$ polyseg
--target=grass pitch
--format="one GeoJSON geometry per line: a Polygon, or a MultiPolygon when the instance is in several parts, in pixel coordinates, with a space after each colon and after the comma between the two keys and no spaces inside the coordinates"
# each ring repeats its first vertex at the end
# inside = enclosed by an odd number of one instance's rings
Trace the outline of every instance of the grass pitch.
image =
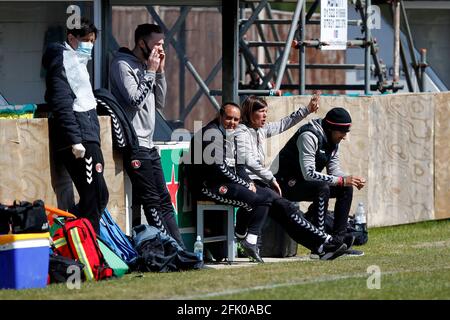
{"type": "MultiPolygon", "coordinates": [[[[44,289],[18,290],[0,290],[0,299],[60,299],[64,300],[77,299],[122,299],[126,300],[149,299],[222,299],[226,300],[239,299],[257,300],[268,299],[292,299],[296,300],[315,299],[335,299],[339,300],[358,299],[450,299],[450,220],[445,220],[382,228],[373,228],[369,230],[369,242],[359,249],[366,251],[363,257],[341,257],[333,261],[318,261],[314,260],[263,264],[250,267],[199,270],[195,271],[171,273],[130,273],[120,279],[93,283],[82,283],[80,290],[70,290],[63,284],[51,285],[44,289]],[[380,270],[379,279],[370,270],[380,270]]],[[[299,246],[299,255],[308,255],[307,250],[299,246]]]]}

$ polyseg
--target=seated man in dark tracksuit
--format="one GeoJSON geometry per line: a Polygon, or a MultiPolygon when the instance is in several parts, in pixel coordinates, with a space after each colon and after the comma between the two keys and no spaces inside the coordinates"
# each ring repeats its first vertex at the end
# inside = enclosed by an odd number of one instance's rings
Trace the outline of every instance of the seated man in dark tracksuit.
{"type": "MultiPolygon", "coordinates": [[[[347,175],[341,170],[338,151],[339,144],[350,130],[352,120],[349,113],[345,109],[338,107],[330,110],[323,119],[314,119],[300,128],[282,149],[278,156],[278,169],[275,176],[285,197],[292,201],[313,201],[305,216],[309,218],[319,230],[324,231],[325,216],[330,198],[336,198],[333,229],[331,235],[346,242],[348,247],[347,254],[356,255],[364,255],[361,251],[350,249],[354,238],[346,234],[347,224],[353,193],[353,187],[363,188],[365,184],[365,179],[358,176],[347,175]],[[326,168],[327,174],[321,173],[326,168]]],[[[312,253],[311,257],[315,259],[316,255],[312,253]]]]}
{"type": "Polygon", "coordinates": [[[195,134],[192,140],[188,159],[191,163],[187,165],[188,173],[188,180],[190,188],[196,197],[205,197],[220,203],[230,204],[239,208],[238,215],[245,217],[245,225],[241,228],[245,233],[238,237],[246,254],[258,262],[264,262],[259,255],[257,247],[257,239],[261,232],[262,225],[268,213],[271,206],[275,206],[277,210],[273,218],[282,225],[293,239],[312,250],[316,250],[321,253],[321,259],[330,260],[340,256],[346,249],[346,245],[341,243],[336,244],[330,236],[316,228],[302,217],[294,206],[289,206],[290,202],[280,197],[277,193],[254,184],[245,171],[245,166],[237,164],[236,150],[234,136],[234,131],[240,120],[240,107],[233,103],[223,103],[218,118],[212,121],[195,134]],[[244,215],[239,213],[244,211],[244,215]]]}
{"type": "Polygon", "coordinates": [[[62,208],[69,210],[77,216],[89,219],[95,231],[99,233],[99,221],[102,213],[108,202],[109,195],[103,174],[104,170],[104,160],[100,145],[100,128],[96,109],[97,103],[93,93],[86,64],[91,58],[91,54],[97,33],[97,28],[86,19],[81,19],[81,27],[67,30],[67,41],[62,44],[54,43],[49,45],[43,57],[43,65],[47,72],[46,77],[46,89],[45,98],[50,108],[52,114],[49,127],[51,143],[56,157],[61,159],[73,181],[80,197],[79,202],[75,208],[62,208]]]}

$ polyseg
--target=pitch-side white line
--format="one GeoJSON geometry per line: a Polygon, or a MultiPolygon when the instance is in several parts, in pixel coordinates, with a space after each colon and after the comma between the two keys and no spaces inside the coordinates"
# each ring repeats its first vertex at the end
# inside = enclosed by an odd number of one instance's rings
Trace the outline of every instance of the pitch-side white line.
{"type": "MultiPolygon", "coordinates": [[[[362,278],[371,276],[367,273],[356,273],[358,274],[342,275],[338,275],[319,277],[309,280],[302,280],[285,283],[271,284],[267,285],[244,288],[225,290],[224,291],[201,294],[189,296],[182,296],[170,298],[173,300],[188,300],[195,299],[208,298],[225,295],[229,295],[260,290],[264,290],[277,288],[311,284],[324,282],[328,282],[352,278],[362,278]]],[[[445,267],[427,268],[405,270],[393,271],[382,272],[381,275],[390,275],[399,273],[422,272],[426,272],[446,269],[450,269],[450,266],[443,266],[445,267]]]]}

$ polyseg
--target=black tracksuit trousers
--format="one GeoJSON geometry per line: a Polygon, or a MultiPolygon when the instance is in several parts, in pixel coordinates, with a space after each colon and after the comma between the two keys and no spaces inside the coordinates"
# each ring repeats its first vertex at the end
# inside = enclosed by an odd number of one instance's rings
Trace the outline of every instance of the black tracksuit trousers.
{"type": "Polygon", "coordinates": [[[73,181],[79,195],[79,203],[73,208],[68,210],[78,217],[83,217],[89,220],[98,235],[100,228],[99,222],[104,209],[107,205],[109,198],[109,194],[104,177],[104,161],[102,152],[100,146],[96,143],[82,143],[86,150],[84,158],[80,158],[76,159],[70,147],[57,152],[56,156],[60,157],[73,181]]]}
{"type": "Polygon", "coordinates": [[[293,203],[285,198],[280,196],[270,187],[259,181],[254,182],[259,184],[266,194],[271,194],[274,199],[271,207],[269,211],[269,216],[281,226],[287,232],[290,237],[298,243],[311,250],[315,250],[328,239],[328,234],[320,230],[307,220],[305,219],[303,215],[293,203]]]}
{"type": "Polygon", "coordinates": [[[290,186],[285,179],[278,177],[277,178],[283,193],[283,196],[292,201],[313,201],[306,214],[311,220],[315,226],[322,231],[324,231],[324,227],[325,215],[328,210],[328,203],[330,198],[336,198],[334,210],[334,223],[332,233],[332,235],[341,238],[345,235],[349,213],[351,206],[353,194],[353,187],[343,187],[331,186],[324,182],[306,181],[298,181],[293,185],[290,186]]]}
{"type": "MultiPolygon", "coordinates": [[[[124,165],[132,183],[133,199],[137,199],[138,203],[143,206],[144,212],[148,223],[174,238],[181,247],[185,248],[177,223],[174,210],[164,177],[159,154],[155,147],[151,149],[140,147],[139,153],[135,159],[131,159],[129,154],[124,154],[124,165]]],[[[139,216],[132,219],[132,223],[133,227],[140,224],[140,209],[139,216]]]]}
{"type": "Polygon", "coordinates": [[[298,243],[312,250],[316,249],[327,240],[328,235],[314,227],[311,223],[306,220],[295,206],[289,201],[281,197],[269,187],[262,184],[256,184],[256,193],[243,186],[233,183],[223,183],[202,190],[203,194],[207,196],[215,201],[240,207],[237,213],[236,220],[236,233],[243,235],[247,233],[260,235],[263,224],[268,214],[283,227],[290,236],[298,243]]]}
{"type": "Polygon", "coordinates": [[[201,194],[214,201],[225,204],[229,204],[239,208],[236,215],[236,225],[235,230],[237,234],[244,237],[248,233],[259,235],[263,224],[267,216],[271,204],[273,200],[262,192],[258,192],[259,187],[257,187],[257,191],[256,193],[239,184],[230,182],[225,182],[202,188],[201,194]]]}

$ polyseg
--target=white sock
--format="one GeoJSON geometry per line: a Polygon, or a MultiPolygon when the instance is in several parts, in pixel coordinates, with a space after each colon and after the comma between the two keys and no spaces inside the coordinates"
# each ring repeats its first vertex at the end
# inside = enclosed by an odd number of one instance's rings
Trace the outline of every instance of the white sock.
{"type": "Polygon", "coordinates": [[[235,232],[236,237],[240,239],[242,239],[246,238],[247,233],[243,234],[238,234],[240,233],[235,232]]]}
{"type": "Polygon", "coordinates": [[[251,244],[254,245],[256,245],[258,236],[253,234],[251,234],[249,233],[246,238],[246,241],[251,244]]]}

